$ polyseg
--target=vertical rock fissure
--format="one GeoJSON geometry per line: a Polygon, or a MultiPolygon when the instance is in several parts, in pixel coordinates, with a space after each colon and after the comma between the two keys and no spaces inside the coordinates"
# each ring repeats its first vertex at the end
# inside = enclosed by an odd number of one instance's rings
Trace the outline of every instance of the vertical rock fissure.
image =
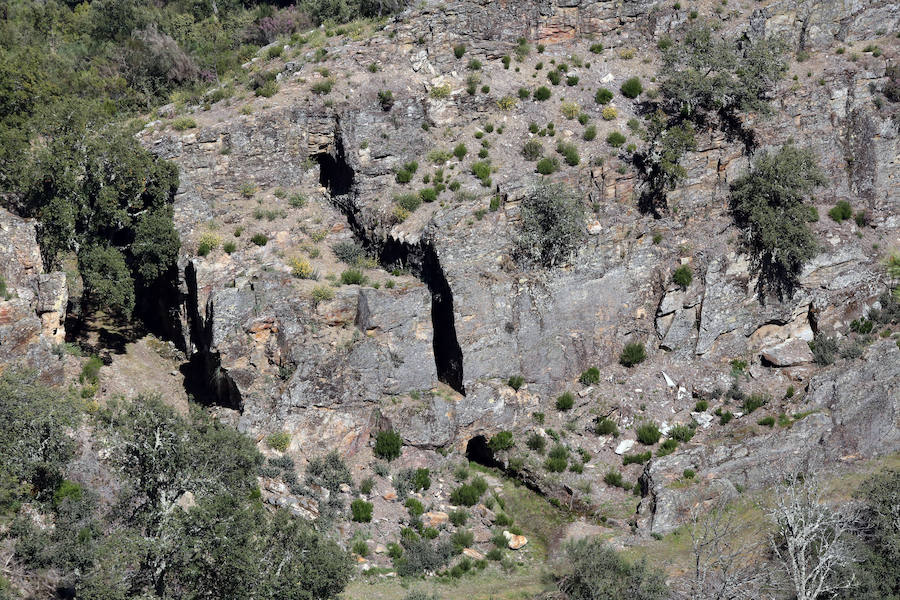
{"type": "Polygon", "coordinates": [[[200,404],[220,406],[243,412],[243,402],[239,389],[226,369],[222,368],[220,354],[212,350],[213,335],[212,328],[214,312],[214,304],[210,298],[206,303],[205,317],[200,314],[199,297],[195,267],[190,261],[184,269],[184,281],[187,292],[185,299],[185,313],[187,318],[190,344],[188,344],[189,360],[182,368],[185,390],[200,404]]]}
{"type": "Polygon", "coordinates": [[[413,244],[395,239],[387,235],[380,238],[374,234],[374,226],[368,229],[362,221],[354,190],[354,171],[346,162],[343,143],[340,134],[335,132],[335,154],[319,153],[315,157],[320,167],[320,183],[329,190],[332,203],[345,217],[353,233],[369,250],[373,251],[382,266],[389,269],[398,268],[407,269],[426,285],[431,295],[431,315],[433,330],[433,350],[438,380],[465,396],[463,380],[463,356],[456,332],[453,293],[433,243],[425,237],[417,243],[413,244]]]}

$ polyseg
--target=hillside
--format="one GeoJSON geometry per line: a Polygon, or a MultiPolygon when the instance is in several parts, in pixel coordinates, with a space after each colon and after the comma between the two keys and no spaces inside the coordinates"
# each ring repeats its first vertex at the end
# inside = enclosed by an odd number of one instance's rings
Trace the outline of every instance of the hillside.
{"type": "MultiPolygon", "coordinates": [[[[290,27],[193,94],[160,94],[131,114],[136,159],[87,167],[87,174],[111,170],[120,199],[131,176],[143,182],[118,213],[98,197],[90,231],[95,237],[126,213],[134,232],[96,247],[125,247],[120,271],[104,255],[53,246],[54,203],[71,181],[5,190],[1,212],[0,371],[70,395],[82,416],[67,425],[75,458],[60,462],[60,478],[96,491],[99,515],[140,478],[104,447],[145,426],[137,406],[146,401],[160,421],[186,428],[184,456],[212,471],[191,471],[159,506],[228,523],[238,511],[204,499],[249,488],[267,536],[284,527],[316,531],[315,560],[331,565],[330,552],[351,552],[341,583],[296,598],[343,596],[395,598],[423,572],[426,589],[441,598],[520,597],[587,598],[568,573],[582,563],[568,541],[601,539],[633,561],[622,572],[646,582],[646,597],[712,597],[690,590],[690,525],[727,505],[748,539],[786,480],[822,481],[829,505],[845,505],[869,475],[895,478],[900,447],[900,167],[900,7],[890,2],[751,1],[427,0],[379,18],[313,25],[283,7],[267,19],[292,18],[290,27]],[[120,284],[128,268],[135,274],[123,300],[120,284]]],[[[0,520],[11,597],[105,597],[60,566],[48,558],[39,571],[22,554],[21,519],[50,501],[35,490],[0,520]]],[[[163,576],[120,593],[192,598],[188,576],[167,587],[163,576]]],[[[182,551],[188,573],[205,553],[240,569],[239,543],[182,551]]],[[[793,588],[757,578],[739,582],[756,597],[803,597],[793,588]]],[[[837,588],[818,597],[874,597],[870,570],[852,578],[858,594],[837,588]]],[[[201,597],[263,597],[275,589],[279,571],[251,574],[271,588],[201,597]]],[[[757,548],[737,560],[777,565],[778,555],[757,548]]],[[[16,395],[0,397],[13,414],[16,395]]]]}

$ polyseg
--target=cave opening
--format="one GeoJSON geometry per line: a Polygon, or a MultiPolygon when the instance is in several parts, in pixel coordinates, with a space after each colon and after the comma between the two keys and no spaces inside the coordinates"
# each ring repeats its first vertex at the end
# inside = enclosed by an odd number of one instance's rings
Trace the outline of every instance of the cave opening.
{"type": "Polygon", "coordinates": [[[488,444],[486,437],[483,435],[478,435],[468,440],[466,448],[466,456],[469,461],[491,468],[504,469],[504,465],[495,459],[494,454],[488,444]]]}
{"type": "Polygon", "coordinates": [[[320,153],[313,156],[319,165],[319,183],[328,190],[332,196],[342,196],[350,193],[353,187],[355,174],[353,169],[346,161],[344,148],[340,136],[336,136],[336,146],[334,154],[326,153],[320,153]]]}

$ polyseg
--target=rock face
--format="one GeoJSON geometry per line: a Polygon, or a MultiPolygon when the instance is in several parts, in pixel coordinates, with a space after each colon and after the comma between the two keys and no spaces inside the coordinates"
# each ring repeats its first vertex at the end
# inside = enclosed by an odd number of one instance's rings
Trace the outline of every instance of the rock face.
{"type": "Polygon", "coordinates": [[[63,342],[65,337],[64,325],[68,296],[65,273],[59,272],[45,273],[33,221],[20,218],[0,208],[0,281],[4,281],[5,295],[0,296],[0,364],[22,366],[37,369],[47,381],[58,384],[62,382],[62,363],[52,352],[52,347],[63,342]]]}
{"type": "MultiPolygon", "coordinates": [[[[194,395],[249,432],[288,431],[299,454],[314,455],[331,448],[367,457],[370,433],[390,427],[419,449],[469,448],[469,442],[506,430],[525,434],[558,394],[574,388],[586,367],[600,367],[601,382],[579,390],[575,435],[588,437],[598,411],[612,415],[623,430],[644,419],[688,424],[696,400],[732,383],[729,362],[748,362],[746,385],[780,395],[789,384],[805,389],[821,408],[790,426],[734,445],[685,447],[646,466],[644,512],[656,532],[675,524],[684,493],[666,488],[669,474],[700,467],[721,484],[759,485],[754,473],[789,449],[798,461],[838,461],[840,447],[868,457],[879,450],[862,442],[860,428],[874,406],[861,387],[841,383],[842,396],[825,394],[836,368],[818,374],[807,344],[816,333],[844,335],[851,321],[867,314],[887,287],[882,249],[900,233],[896,108],[877,104],[885,76],[884,60],[849,61],[832,52],[816,58],[819,78],[786,79],[773,94],[774,115],[746,117],[761,150],[791,141],[814,150],[829,182],[813,201],[823,218],[812,226],[823,248],[805,268],[793,298],[761,300],[727,208],[728,185],[750,164],[743,142],[716,131],[698,134],[698,150],[685,156],[686,184],[669,194],[669,211],[659,220],[638,212],[633,199],[641,184],[630,163],[601,144],[607,133],[639,115],[634,103],[616,100],[620,122],[605,124],[592,97],[599,84],[614,89],[636,72],[649,81],[655,68],[624,57],[632,47],[655,57],[655,37],[684,23],[688,13],[645,0],[619,2],[458,0],[427,4],[373,37],[328,47],[330,67],[343,75],[326,101],[308,91],[322,75],[309,51],[281,68],[280,93],[239,110],[222,102],[196,114],[197,130],[178,133],[158,123],[138,136],[147,147],[182,167],[174,217],[182,239],[183,316],[194,395]],[[554,176],[579,190],[592,213],[585,225],[590,234],[568,264],[553,270],[527,270],[512,259],[522,200],[538,178],[520,152],[525,139],[552,140],[529,132],[530,121],[559,120],[559,91],[549,103],[515,102],[524,80],[501,64],[522,38],[546,44],[545,56],[522,58],[523,74],[538,60],[569,60],[583,83],[561,89],[603,130],[594,144],[582,144],[582,163],[554,176]],[[480,75],[493,92],[471,94],[451,45],[465,41],[469,57],[485,62],[480,75]],[[340,285],[346,270],[336,246],[355,240],[368,251],[370,259],[357,264],[369,281],[340,285]],[[394,198],[415,193],[437,174],[450,189],[409,213],[394,198]],[[866,227],[824,219],[830,206],[843,199],[871,217],[866,227]],[[618,365],[617,356],[628,340],[646,344],[648,361],[629,371],[618,365]],[[593,70],[575,63],[571,55],[591,56],[587,33],[617,51],[596,59],[593,70]],[[200,235],[216,235],[237,245],[233,252],[194,253],[200,235]],[[470,173],[479,138],[493,168],[485,186],[470,173]],[[695,278],[686,290],[672,285],[672,270],[689,264],[695,278]],[[396,176],[413,160],[419,168],[409,185],[396,176]],[[392,89],[394,106],[385,111],[376,95],[392,89]],[[464,161],[449,157],[456,144],[469,144],[464,161]],[[522,387],[506,385],[513,374],[525,378],[522,387]],[[500,109],[498,99],[514,99],[511,110],[500,109]],[[295,269],[301,259],[311,264],[311,273],[295,269]]],[[[752,14],[748,35],[781,32],[805,49],[872,36],[897,21],[896,3],[772,3],[752,14]]],[[[888,341],[872,345],[863,365],[847,369],[853,378],[870,368],[890,369],[872,354],[895,359],[888,341]]],[[[886,372],[870,391],[895,410],[896,372],[886,372]]],[[[563,121],[556,138],[582,143],[574,121],[563,121]]],[[[878,428],[870,432],[886,453],[897,446],[896,437],[878,428]]],[[[722,17],[725,34],[744,33],[747,19],[722,17]]],[[[702,409],[694,414],[715,437],[713,417],[702,409]]],[[[597,452],[628,452],[603,439],[597,452]]],[[[563,483],[556,490],[574,500],[576,488],[563,483]]]]}
{"type": "Polygon", "coordinates": [[[640,479],[646,495],[639,510],[653,533],[665,534],[675,529],[693,505],[710,497],[724,493],[736,493],[736,488],[755,488],[776,483],[787,474],[816,473],[831,465],[854,462],[895,450],[900,443],[900,349],[893,340],[875,342],[866,352],[861,363],[852,369],[836,368],[811,379],[806,399],[806,409],[793,417],[785,430],[711,448],[699,446],[648,463],[640,479]],[[666,485],[681,476],[685,468],[702,473],[702,481],[692,486],[670,487],[666,485]]]}

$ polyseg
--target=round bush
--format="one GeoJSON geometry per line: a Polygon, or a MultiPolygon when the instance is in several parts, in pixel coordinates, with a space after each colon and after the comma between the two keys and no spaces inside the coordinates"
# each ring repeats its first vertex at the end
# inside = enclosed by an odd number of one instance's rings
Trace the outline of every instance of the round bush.
{"type": "Polygon", "coordinates": [[[619,357],[620,364],[627,367],[631,367],[644,361],[646,357],[645,349],[643,343],[637,342],[633,342],[626,345],[619,357]]]}
{"type": "Polygon", "coordinates": [[[611,101],[613,97],[613,92],[605,88],[601,88],[597,90],[595,96],[595,100],[598,104],[605,105],[611,101]]]}
{"type": "Polygon", "coordinates": [[[594,367],[590,367],[582,373],[579,379],[580,383],[584,385],[590,385],[599,383],[600,377],[600,373],[598,368],[594,367]]]}
{"type": "Polygon", "coordinates": [[[623,95],[630,99],[636,98],[643,92],[643,88],[639,78],[633,76],[624,82],[620,89],[623,95]]]}
{"type": "Polygon", "coordinates": [[[509,431],[501,431],[492,437],[488,443],[488,446],[495,452],[507,450],[514,446],[514,441],[513,434],[509,431]]]}
{"type": "Polygon", "coordinates": [[[673,279],[674,283],[683,289],[685,289],[692,283],[692,271],[689,265],[682,265],[676,269],[673,274],[673,279]]]}
{"type": "Polygon", "coordinates": [[[398,434],[392,430],[382,431],[377,434],[374,450],[375,455],[382,459],[390,461],[399,457],[401,453],[402,444],[402,440],[398,434]]]}
{"type": "Polygon", "coordinates": [[[616,148],[620,147],[626,142],[626,137],[621,133],[617,131],[613,131],[608,135],[606,139],[607,143],[616,148]]]}
{"type": "Polygon", "coordinates": [[[355,499],[351,504],[352,519],[354,522],[367,523],[371,521],[372,516],[373,504],[360,499],[355,499]]]}
{"type": "Polygon", "coordinates": [[[533,94],[534,99],[540,101],[546,101],[551,97],[552,93],[550,89],[545,86],[540,86],[533,94]]]}
{"type": "Polygon", "coordinates": [[[640,443],[646,445],[652,445],[657,443],[661,437],[661,433],[656,424],[651,422],[652,423],[646,423],[638,427],[636,431],[637,438],[640,443]]]}
{"type": "Polygon", "coordinates": [[[562,411],[566,411],[571,410],[574,404],[574,395],[570,392],[565,392],[557,398],[556,402],[556,406],[557,410],[562,411]]]}
{"type": "Polygon", "coordinates": [[[538,161],[536,165],[536,171],[540,174],[545,175],[549,175],[553,173],[558,170],[559,166],[559,162],[555,158],[551,158],[545,157],[538,161]]]}

